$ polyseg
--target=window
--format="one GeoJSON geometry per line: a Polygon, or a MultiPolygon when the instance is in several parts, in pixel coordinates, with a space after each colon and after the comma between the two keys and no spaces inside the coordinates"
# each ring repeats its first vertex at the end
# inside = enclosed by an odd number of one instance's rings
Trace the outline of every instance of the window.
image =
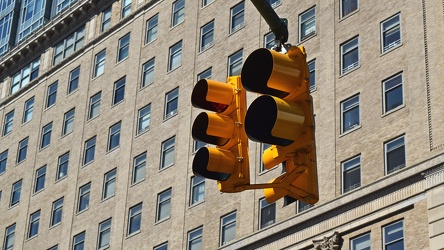
{"type": "Polygon", "coordinates": [[[207,144],[207,143],[199,141],[200,140],[192,140],[194,141],[193,144],[193,153],[195,153],[202,147],[206,146],[207,144]]]}
{"type": "Polygon", "coordinates": [[[168,243],[166,242],[164,243],[163,243],[160,245],[154,247],[153,250],[168,250],[168,243]]]}
{"type": "Polygon", "coordinates": [[[188,231],[187,250],[201,250],[202,248],[202,238],[203,230],[202,226],[200,227],[189,232],[188,231]]]}
{"type": "Polygon", "coordinates": [[[259,229],[266,227],[275,223],[276,211],[276,203],[269,204],[266,200],[265,198],[259,200],[260,205],[259,216],[260,220],[259,225],[259,229]]]}
{"type": "Polygon", "coordinates": [[[104,50],[100,52],[95,56],[94,69],[93,74],[93,78],[97,77],[103,74],[104,72],[105,66],[106,50],[104,50]]]}
{"type": "Polygon", "coordinates": [[[173,8],[172,13],[172,27],[173,27],[184,21],[185,11],[185,0],[178,0],[174,2],[172,8],[173,8]]]}
{"type": "Polygon", "coordinates": [[[351,40],[341,45],[341,74],[344,74],[353,69],[359,66],[359,54],[358,41],[358,37],[356,37],[351,40]]]}
{"type": "Polygon", "coordinates": [[[182,41],[179,41],[179,42],[175,44],[169,48],[169,53],[168,72],[177,68],[181,65],[182,49],[182,41]]]}
{"type": "Polygon", "coordinates": [[[117,170],[115,169],[114,169],[110,171],[106,173],[105,172],[104,178],[103,191],[102,196],[102,200],[107,199],[113,196],[114,196],[115,192],[116,180],[116,174],[117,170]]]}
{"type": "Polygon", "coordinates": [[[262,154],[263,156],[264,151],[270,147],[271,147],[271,144],[263,143],[261,145],[261,150],[260,159],[261,157],[260,165],[261,163],[260,168],[260,173],[267,171],[267,169],[266,169],[262,159],[262,154]]]}
{"type": "Polygon", "coordinates": [[[173,137],[167,140],[162,143],[162,148],[161,165],[160,169],[163,169],[170,166],[174,164],[175,156],[174,152],[175,146],[175,137],[173,137]]]}
{"type": "Polygon", "coordinates": [[[27,155],[28,139],[28,137],[26,137],[26,138],[19,142],[18,146],[17,163],[19,163],[25,160],[27,155]]]}
{"type": "Polygon", "coordinates": [[[108,151],[110,151],[114,149],[120,145],[120,138],[121,126],[121,122],[119,122],[109,128],[109,132],[108,147],[108,151]]]}
{"type": "Polygon", "coordinates": [[[8,154],[8,150],[6,150],[1,153],[0,154],[0,175],[6,171],[7,160],[8,154]]]}
{"type": "Polygon", "coordinates": [[[79,188],[78,205],[78,207],[77,212],[81,212],[85,210],[89,207],[90,193],[91,183],[88,183],[79,188]]]}
{"type": "Polygon", "coordinates": [[[57,93],[58,81],[56,81],[48,87],[47,91],[47,95],[46,104],[45,108],[48,108],[52,106],[53,105],[55,105],[56,101],[57,93]]]}
{"type": "Polygon", "coordinates": [[[58,250],[58,245],[53,245],[55,246],[50,247],[48,250],[58,250]]]}
{"type": "Polygon", "coordinates": [[[90,99],[89,106],[88,119],[91,119],[98,116],[100,113],[100,106],[101,96],[101,92],[98,92],[98,93],[91,97],[90,99]]]}
{"type": "Polygon", "coordinates": [[[122,4],[121,17],[122,19],[126,17],[130,14],[131,14],[131,0],[122,0],[122,4]]]}
{"type": "Polygon", "coordinates": [[[43,189],[44,189],[45,182],[46,176],[46,165],[36,170],[35,178],[34,189],[34,193],[36,193],[43,189]]]}
{"type": "Polygon", "coordinates": [[[141,228],[141,224],[142,208],[142,203],[140,203],[134,206],[129,209],[128,226],[128,235],[130,235],[139,232],[141,228]]]}
{"type": "Polygon", "coordinates": [[[20,180],[18,181],[12,185],[11,195],[10,206],[11,207],[19,203],[20,201],[21,192],[22,184],[22,180],[20,180]]]}
{"type": "Polygon", "coordinates": [[[94,160],[95,152],[96,136],[93,137],[85,142],[84,154],[83,159],[83,164],[85,165],[93,161],[94,160]]]}
{"type": "Polygon", "coordinates": [[[102,14],[101,25],[100,30],[101,32],[105,32],[107,30],[111,27],[111,20],[112,12],[112,8],[110,5],[110,7],[103,11],[102,14]]]}
{"type": "Polygon", "coordinates": [[[242,67],[242,63],[243,51],[242,49],[229,56],[228,59],[228,76],[231,76],[240,75],[242,67]]]}
{"type": "Polygon", "coordinates": [[[205,197],[205,178],[198,176],[192,176],[191,179],[191,191],[190,206],[194,205],[200,202],[204,201],[205,197]]]}
{"type": "Polygon", "coordinates": [[[115,82],[114,85],[113,103],[113,105],[115,105],[124,100],[125,90],[126,77],[124,77],[115,82]]]}
{"type": "Polygon", "coordinates": [[[41,27],[46,19],[45,14],[47,11],[48,4],[44,4],[36,0],[30,0],[28,1],[22,2],[20,10],[20,14],[17,33],[18,33],[17,37],[16,42],[18,42],[22,40],[29,35],[38,28],[41,27]]]}
{"type": "Polygon", "coordinates": [[[211,67],[198,74],[198,80],[205,79],[211,79],[212,73],[212,69],[211,67]]]}
{"type": "Polygon", "coordinates": [[[166,94],[165,103],[165,110],[164,119],[167,119],[177,114],[178,106],[178,99],[179,89],[177,88],[171,91],[166,94]]]}
{"type": "Polygon", "coordinates": [[[34,106],[34,97],[31,98],[25,102],[24,106],[23,119],[22,123],[24,123],[28,122],[32,119],[34,106]]]}
{"type": "Polygon", "coordinates": [[[201,26],[200,37],[200,50],[201,52],[213,46],[214,38],[214,20],[213,20],[202,27],[201,26]]]}
{"type": "Polygon", "coordinates": [[[61,12],[67,8],[71,6],[78,1],[74,0],[56,0],[54,4],[55,5],[53,11],[54,13],[51,15],[55,16],[57,14],[61,12]]]}
{"type": "Polygon", "coordinates": [[[136,157],[135,156],[133,168],[132,183],[133,184],[137,183],[145,179],[146,167],[146,152],[145,152],[140,155],[136,157]]]}
{"type": "Polygon", "coordinates": [[[85,231],[82,232],[74,236],[73,241],[73,250],[84,250],[85,234],[86,234],[85,231]]]}
{"type": "Polygon", "coordinates": [[[12,95],[13,94],[25,86],[36,78],[38,77],[40,62],[40,58],[37,59],[37,60],[26,66],[12,77],[11,84],[10,94],[12,95]]]}
{"type": "Polygon", "coordinates": [[[215,1],[213,0],[202,0],[202,7],[204,7],[209,4],[215,1]]]}
{"type": "Polygon", "coordinates": [[[399,249],[404,249],[404,237],[403,222],[402,220],[383,227],[383,240],[384,250],[399,249]]]}
{"type": "Polygon", "coordinates": [[[143,72],[142,79],[141,88],[145,87],[153,83],[154,81],[154,72],[155,58],[152,58],[142,66],[143,68],[143,72]]]}
{"type": "Polygon", "coordinates": [[[52,122],[50,122],[50,123],[46,125],[42,128],[42,132],[40,148],[42,149],[48,146],[49,146],[50,142],[51,142],[52,126],[52,122]]]}
{"type": "Polygon", "coordinates": [[[118,51],[117,62],[119,62],[125,59],[129,56],[129,52],[130,36],[130,32],[120,39],[119,40],[118,47],[118,51]]]}
{"type": "Polygon", "coordinates": [[[354,189],[361,186],[361,160],[360,156],[357,156],[353,158],[346,161],[341,164],[342,166],[342,193],[345,193],[354,189]]]}
{"type": "Polygon", "coordinates": [[[302,41],[315,34],[316,34],[316,18],[315,13],[316,15],[315,7],[312,7],[312,8],[308,10],[300,15],[299,16],[299,41],[302,41]]]}
{"type": "Polygon", "coordinates": [[[68,89],[68,94],[72,93],[74,91],[78,88],[79,80],[80,70],[80,66],[70,72],[69,78],[68,89]]]}
{"type": "Polygon", "coordinates": [[[157,209],[156,222],[164,220],[170,217],[171,205],[171,192],[172,192],[171,188],[167,190],[159,194],[158,193],[157,202],[157,209]]]}
{"type": "Polygon", "coordinates": [[[112,220],[111,218],[104,221],[99,224],[98,241],[98,249],[103,249],[109,247],[110,243],[111,228],[111,224],[112,220]]]}
{"type": "Polygon", "coordinates": [[[222,246],[230,242],[231,241],[236,239],[236,212],[233,212],[221,218],[220,227],[220,246],[222,246]]]}
{"type": "Polygon", "coordinates": [[[244,1],[243,1],[232,8],[231,7],[230,14],[230,33],[233,33],[240,29],[244,27],[244,1]]]}
{"type": "Polygon", "coordinates": [[[51,220],[50,225],[53,226],[58,224],[61,223],[62,219],[63,207],[64,197],[63,197],[53,202],[52,207],[51,220]]]}
{"type": "Polygon", "coordinates": [[[393,172],[402,168],[405,167],[406,163],[406,159],[405,146],[404,136],[401,136],[388,142],[384,144],[385,156],[386,175],[392,172],[393,172]]]}
{"type": "Polygon", "coordinates": [[[357,10],[358,8],[358,0],[341,0],[341,17],[344,17],[357,10]]]}
{"type": "Polygon", "coordinates": [[[370,250],[371,248],[371,244],[370,233],[368,233],[355,238],[354,238],[350,240],[350,249],[353,250],[370,250]]]}
{"type": "Polygon", "coordinates": [[[54,48],[54,52],[53,65],[57,64],[57,63],[71,55],[74,52],[78,50],[82,47],[83,47],[84,41],[84,36],[85,28],[84,26],[80,28],[80,29],[73,33],[57,44],[56,44],[54,48]]]}
{"type": "Polygon", "coordinates": [[[275,44],[275,36],[273,32],[270,32],[265,35],[264,36],[264,47],[268,49],[272,49],[275,44]]]}
{"type": "Polygon", "coordinates": [[[308,62],[308,66],[310,78],[310,91],[312,91],[316,90],[316,61],[315,59],[308,62]]]}
{"type": "Polygon", "coordinates": [[[3,249],[8,250],[12,250],[14,246],[14,240],[16,224],[14,222],[14,224],[6,228],[5,233],[5,237],[3,247],[3,249]]]}
{"type": "Polygon", "coordinates": [[[140,134],[149,129],[150,123],[150,112],[151,108],[150,104],[149,104],[144,107],[138,110],[138,125],[137,134],[140,134]]]}
{"type": "Polygon", "coordinates": [[[146,34],[146,38],[145,43],[147,44],[153,41],[157,38],[158,30],[158,14],[156,14],[147,21],[146,34]]]}
{"type": "Polygon", "coordinates": [[[381,39],[382,53],[383,53],[392,49],[400,45],[401,45],[401,39],[400,18],[400,14],[395,14],[397,15],[393,16],[386,20],[381,23],[381,39]]]}
{"type": "Polygon", "coordinates": [[[341,125],[342,131],[340,132],[344,133],[357,127],[360,125],[360,120],[359,99],[359,94],[358,94],[342,102],[341,103],[341,125]]]}
{"type": "Polygon", "coordinates": [[[275,8],[280,5],[281,5],[281,0],[268,0],[268,3],[272,6],[270,7],[275,8]]]}
{"type": "Polygon", "coordinates": [[[28,238],[31,238],[38,235],[39,226],[40,214],[40,210],[37,211],[30,215],[29,224],[28,238]]]}
{"type": "Polygon", "coordinates": [[[298,200],[297,203],[297,213],[300,213],[314,206],[315,205],[309,204],[308,203],[298,200]]]}
{"type": "Polygon", "coordinates": [[[12,132],[13,121],[14,117],[14,110],[11,111],[5,115],[4,123],[3,128],[3,136],[4,136],[12,132]]]}
{"type": "Polygon", "coordinates": [[[69,152],[67,152],[59,157],[58,160],[58,166],[57,171],[56,180],[59,180],[67,176],[68,171],[69,159],[69,152]]]}
{"type": "Polygon", "coordinates": [[[75,108],[71,109],[71,110],[64,114],[64,119],[63,123],[62,136],[71,133],[73,130],[74,122],[75,108]]]}
{"type": "Polygon", "coordinates": [[[399,107],[403,105],[404,104],[403,93],[403,77],[402,72],[382,82],[384,95],[383,97],[384,109],[384,113],[386,113],[399,107]]]}

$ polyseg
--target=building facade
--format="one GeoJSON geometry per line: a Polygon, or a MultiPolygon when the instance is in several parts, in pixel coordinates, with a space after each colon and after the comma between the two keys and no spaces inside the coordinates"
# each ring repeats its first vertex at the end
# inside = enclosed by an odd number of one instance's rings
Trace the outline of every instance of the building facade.
{"type": "MultiPolygon", "coordinates": [[[[444,103],[440,98],[444,91],[443,77],[444,3],[436,0],[375,2],[352,0],[303,1],[269,0],[278,15],[288,19],[291,45],[304,45],[307,51],[316,124],[317,159],[320,200],[313,206],[284,199],[268,205],[261,190],[229,194],[219,192],[216,182],[193,175],[191,167],[194,153],[202,145],[192,139],[190,131],[194,118],[202,111],[191,107],[190,100],[191,92],[198,79],[209,78],[224,82],[228,76],[240,74],[243,61],[257,48],[273,46],[273,34],[249,0],[76,0],[12,0],[0,2],[0,244],[3,249],[268,249],[444,249],[444,103]]],[[[261,164],[261,153],[267,145],[249,141],[251,183],[265,183],[281,174],[282,165],[266,171],[261,164]]],[[[247,100],[250,104],[258,95],[248,92],[247,100]]]]}

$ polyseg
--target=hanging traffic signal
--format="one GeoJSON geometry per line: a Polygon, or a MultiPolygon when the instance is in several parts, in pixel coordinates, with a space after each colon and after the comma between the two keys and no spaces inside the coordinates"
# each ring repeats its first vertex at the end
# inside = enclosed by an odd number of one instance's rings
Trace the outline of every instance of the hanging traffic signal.
{"type": "Polygon", "coordinates": [[[210,179],[218,181],[219,190],[223,192],[240,192],[236,187],[243,185],[249,184],[249,169],[248,146],[248,139],[245,133],[243,123],[246,111],[246,93],[242,86],[241,81],[239,76],[228,77],[227,83],[219,82],[207,79],[203,79],[198,81],[193,90],[191,98],[192,105],[197,108],[205,109],[213,112],[202,112],[195,119],[192,128],[192,135],[194,139],[210,144],[216,145],[216,147],[203,147],[198,150],[194,157],[192,167],[194,174],[210,179]]]}
{"type": "Polygon", "coordinates": [[[273,145],[265,150],[262,157],[265,168],[269,169],[285,161],[286,172],[267,185],[263,185],[265,197],[269,203],[273,202],[287,195],[302,201],[313,204],[319,200],[317,178],[315,138],[313,108],[309,85],[309,75],[304,47],[291,46],[286,54],[262,48],[251,53],[244,64],[241,75],[242,82],[245,89],[262,95],[255,99],[248,109],[245,119],[245,130],[248,137],[252,140],[273,145]]]}

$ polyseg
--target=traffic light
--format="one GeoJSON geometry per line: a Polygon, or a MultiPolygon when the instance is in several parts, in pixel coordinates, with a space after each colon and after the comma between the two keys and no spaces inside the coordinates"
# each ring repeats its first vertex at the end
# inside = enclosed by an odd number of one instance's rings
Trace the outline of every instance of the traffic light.
{"type": "Polygon", "coordinates": [[[249,174],[248,139],[244,130],[244,121],[246,110],[246,93],[242,86],[241,81],[239,76],[228,77],[227,83],[219,82],[207,79],[203,79],[198,81],[193,90],[191,98],[192,105],[197,108],[205,109],[213,112],[202,112],[195,119],[192,128],[192,135],[194,139],[210,144],[216,145],[216,147],[203,147],[198,150],[194,157],[192,167],[194,174],[218,181],[219,190],[223,192],[240,192],[238,186],[246,185],[250,183],[249,174]]]}
{"type": "Polygon", "coordinates": [[[255,51],[246,59],[241,74],[242,83],[245,89],[262,95],[255,99],[248,109],[245,119],[245,130],[249,139],[273,145],[264,151],[262,158],[265,168],[269,169],[285,161],[286,172],[268,184],[263,185],[265,198],[270,203],[288,195],[299,200],[312,204],[316,203],[319,198],[318,192],[313,108],[309,85],[309,74],[304,47],[291,46],[286,54],[263,48],[255,51]]]}

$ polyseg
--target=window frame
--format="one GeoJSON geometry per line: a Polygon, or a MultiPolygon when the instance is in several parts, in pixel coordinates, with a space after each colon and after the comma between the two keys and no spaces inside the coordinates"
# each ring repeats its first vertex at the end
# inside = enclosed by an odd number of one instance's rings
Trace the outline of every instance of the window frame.
{"type": "Polygon", "coordinates": [[[67,111],[64,115],[62,131],[62,136],[64,136],[73,132],[75,115],[75,108],[70,109],[72,110],[67,111]]]}
{"type": "Polygon", "coordinates": [[[38,77],[39,70],[40,64],[40,57],[37,58],[37,59],[32,62],[28,65],[27,65],[20,70],[11,77],[10,89],[9,94],[11,95],[15,93],[38,77]]]}
{"type": "Polygon", "coordinates": [[[83,47],[84,43],[85,30],[85,26],[82,26],[77,30],[70,34],[54,46],[53,61],[52,61],[54,66],[55,65],[62,61],[66,58],[73,54],[76,51],[83,47]]]}
{"type": "Polygon", "coordinates": [[[201,203],[205,201],[205,178],[203,177],[197,176],[195,175],[191,177],[190,186],[190,201],[189,206],[194,206],[201,203]],[[203,185],[203,192],[200,192],[200,189],[203,185]],[[195,193],[199,194],[197,196],[199,199],[196,199],[195,193]],[[202,197],[200,200],[201,195],[202,197]],[[197,190],[197,192],[194,191],[197,190]]]}
{"type": "Polygon", "coordinates": [[[49,123],[43,126],[41,132],[40,149],[41,150],[46,148],[50,146],[51,142],[52,132],[52,124],[53,126],[52,122],[49,122],[49,123]]]}
{"type": "Polygon", "coordinates": [[[209,48],[213,47],[214,43],[214,26],[215,20],[213,19],[207,23],[200,28],[200,52],[202,52],[209,49],[209,48]],[[208,39],[212,38],[210,42],[205,42],[208,39]]]}
{"type": "Polygon", "coordinates": [[[184,22],[185,18],[185,0],[176,0],[176,1],[172,3],[171,27],[174,27],[184,22]]]}
{"type": "Polygon", "coordinates": [[[175,156],[176,138],[177,137],[173,136],[162,142],[161,149],[161,155],[160,170],[163,170],[172,166],[175,164],[175,156]],[[172,158],[173,162],[167,165],[166,160],[166,156],[170,154],[171,152],[172,154],[172,158]]]}
{"type": "Polygon", "coordinates": [[[87,140],[84,145],[83,160],[83,164],[84,166],[88,164],[89,164],[94,161],[95,157],[96,138],[96,135],[87,140]],[[92,159],[88,161],[86,157],[88,153],[89,155],[90,150],[92,150],[92,159]],[[91,141],[92,145],[89,144],[91,141]]]}
{"type": "Polygon", "coordinates": [[[299,30],[298,34],[299,42],[302,42],[316,35],[317,32],[316,27],[316,5],[301,13],[298,17],[299,30]],[[307,28],[309,29],[304,29],[304,27],[307,27],[306,24],[311,22],[314,21],[314,30],[304,35],[304,30],[306,33],[306,30],[310,30],[311,27],[307,28]],[[310,11],[314,11],[313,15],[311,16],[312,15],[308,16],[305,20],[305,15],[311,14],[310,11]]]}
{"type": "Polygon", "coordinates": [[[130,236],[138,233],[141,231],[142,221],[142,215],[143,203],[141,202],[129,208],[128,213],[128,221],[127,236],[130,236]],[[135,218],[138,220],[138,225],[139,223],[138,229],[137,229],[134,231],[131,230],[131,224],[132,226],[135,218]],[[132,210],[134,210],[137,209],[137,211],[133,213],[132,210]]]}
{"type": "Polygon", "coordinates": [[[106,49],[103,49],[103,50],[99,52],[95,55],[94,62],[93,75],[93,79],[98,77],[104,74],[105,70],[106,54],[106,49]]]}
{"type": "Polygon", "coordinates": [[[381,54],[385,54],[402,45],[402,40],[401,13],[399,12],[395,14],[384,20],[380,23],[381,50],[381,54]],[[389,33],[393,31],[396,32],[396,29],[399,34],[399,39],[385,46],[384,45],[387,37],[387,33],[389,33]],[[386,28],[385,29],[384,24],[389,23],[394,19],[398,18],[396,19],[398,19],[397,23],[393,24],[386,28]]]}
{"type": "Polygon", "coordinates": [[[389,140],[384,143],[384,165],[385,175],[387,175],[396,172],[401,169],[405,168],[407,164],[407,156],[405,134],[398,136],[389,140]],[[389,170],[388,161],[388,154],[402,147],[403,147],[404,163],[401,165],[394,167],[389,170]],[[388,150],[389,144],[394,144],[398,142],[398,141],[402,140],[402,145],[396,145],[394,149],[388,150]]]}
{"type": "MultiPolygon", "coordinates": [[[[403,250],[405,246],[405,242],[404,240],[405,236],[404,223],[403,219],[398,221],[394,222],[387,225],[383,226],[381,231],[382,235],[382,243],[383,249],[387,249],[387,246],[391,244],[395,243],[399,241],[402,241],[403,245],[403,250]],[[397,225],[397,224],[401,224],[402,238],[398,239],[395,240],[387,243],[386,240],[386,231],[388,227],[391,227],[397,225]]],[[[398,228],[397,230],[399,230],[398,228]]]]}
{"type": "Polygon", "coordinates": [[[156,223],[158,223],[167,220],[167,219],[171,218],[171,209],[172,201],[171,203],[172,197],[172,188],[168,188],[157,195],[156,217],[156,223]],[[161,210],[165,211],[165,208],[168,213],[167,215],[163,215],[161,210]],[[164,196],[164,198],[161,197],[164,196]]]}
{"type": "Polygon", "coordinates": [[[340,56],[341,64],[341,74],[339,75],[343,75],[347,74],[360,67],[360,55],[359,44],[360,46],[359,36],[356,36],[352,38],[345,42],[340,45],[340,49],[341,57],[340,56]],[[348,54],[352,54],[356,49],[357,56],[358,58],[356,62],[354,62],[346,67],[344,67],[344,57],[348,54]],[[344,48],[349,45],[350,43],[351,45],[350,48],[346,49],[344,48]],[[356,44],[351,44],[354,43],[355,42],[356,40],[356,44]]]}
{"type": "Polygon", "coordinates": [[[273,32],[271,31],[267,33],[264,36],[264,43],[263,47],[268,49],[272,49],[275,45],[275,36],[273,32]]]}
{"type": "Polygon", "coordinates": [[[310,80],[310,92],[312,92],[316,90],[316,58],[315,58],[311,60],[307,63],[307,64],[309,72],[310,80]],[[311,76],[313,75],[314,77],[311,76]]]}
{"type": "Polygon", "coordinates": [[[109,127],[108,142],[107,151],[109,152],[115,149],[120,147],[121,128],[121,121],[120,121],[109,127]]]}
{"type": "MultiPolygon", "coordinates": [[[[344,1],[348,1],[346,0],[341,0],[340,3],[340,19],[342,19],[351,15],[359,10],[359,0],[355,0],[356,1],[356,8],[352,10],[351,9],[348,13],[344,14],[344,1]]],[[[351,0],[353,1],[355,1],[353,0],[351,0]]]]}
{"type": "Polygon", "coordinates": [[[81,249],[84,249],[84,245],[86,237],[86,231],[83,231],[73,236],[72,250],[77,250],[77,246],[80,246],[81,244],[81,249]],[[80,239],[80,240],[77,239],[81,238],[80,239]]]}
{"type": "Polygon", "coordinates": [[[102,200],[106,200],[114,196],[115,196],[116,185],[117,177],[117,168],[115,168],[109,171],[104,174],[103,183],[102,196],[102,200]],[[112,193],[108,194],[108,191],[111,186],[112,188],[112,193]]]}
{"type": "Polygon", "coordinates": [[[236,240],[237,226],[237,211],[234,211],[220,218],[220,229],[219,246],[223,246],[231,242],[232,241],[236,240]],[[234,222],[234,238],[227,241],[224,241],[225,238],[227,238],[223,236],[226,235],[227,232],[233,225],[234,222]],[[230,218],[230,217],[234,215],[234,219],[230,218]],[[225,220],[226,218],[228,221],[227,223],[225,220]],[[228,230],[227,229],[228,226],[228,230]]]}
{"type": "Polygon", "coordinates": [[[179,92],[179,87],[177,87],[172,90],[166,93],[165,96],[164,120],[170,119],[172,117],[178,114],[179,102],[178,104],[179,92]],[[176,104],[176,108],[171,110],[169,109],[170,105],[173,105],[174,107],[174,103],[178,103],[176,104]]]}
{"type": "Polygon", "coordinates": [[[259,230],[267,227],[276,223],[276,203],[274,202],[270,204],[267,202],[265,198],[261,198],[260,200],[259,198],[259,219],[258,228],[259,230]],[[262,223],[262,218],[263,210],[268,208],[272,206],[275,207],[270,209],[271,211],[275,210],[274,211],[273,219],[266,223],[262,223]]]}
{"type": "Polygon", "coordinates": [[[146,21],[146,29],[145,44],[148,44],[152,42],[157,39],[158,33],[158,26],[159,12],[151,17],[146,21]]]}
{"type": "Polygon", "coordinates": [[[5,172],[6,172],[7,163],[8,157],[8,152],[9,152],[7,148],[5,151],[4,149],[4,151],[0,153],[0,175],[1,175],[5,172]]]}
{"type": "Polygon", "coordinates": [[[72,93],[76,90],[78,89],[80,74],[80,66],[79,66],[69,72],[68,88],[67,93],[68,95],[72,93]]]}
{"type": "Polygon", "coordinates": [[[121,16],[120,14],[121,19],[123,19],[129,15],[130,15],[132,11],[131,9],[132,5],[132,1],[130,0],[122,0],[121,7],[121,16]]]}
{"type": "Polygon", "coordinates": [[[10,111],[4,116],[3,129],[2,136],[5,136],[11,133],[12,132],[13,120],[14,122],[15,109],[14,109],[10,111]]]}
{"type": "Polygon", "coordinates": [[[70,151],[69,151],[58,157],[57,171],[56,174],[56,181],[58,181],[65,178],[68,174],[69,164],[70,151]],[[62,176],[59,175],[64,172],[62,171],[62,169],[66,169],[66,173],[62,176]],[[66,160],[64,159],[67,158],[66,160]]]}
{"type": "Polygon", "coordinates": [[[58,81],[56,81],[47,87],[47,93],[45,105],[45,109],[47,109],[55,105],[56,103],[57,97],[58,81]]]}
{"type": "Polygon", "coordinates": [[[128,58],[129,58],[129,52],[130,42],[131,38],[130,33],[128,33],[126,34],[118,40],[118,50],[116,63],[118,63],[128,58]],[[126,53],[126,57],[125,55],[126,53]],[[122,56],[123,54],[123,58],[122,56]]]}
{"type": "Polygon", "coordinates": [[[23,183],[23,179],[21,179],[12,184],[11,191],[11,193],[9,205],[10,208],[20,203],[21,195],[21,191],[23,183]]]}
{"type": "Polygon", "coordinates": [[[18,164],[26,160],[27,154],[28,145],[29,141],[29,137],[27,137],[25,138],[19,142],[18,147],[17,153],[16,164],[18,164]],[[24,158],[22,160],[21,157],[22,153],[24,154],[24,158]],[[25,144],[27,145],[22,145],[25,144]]]}
{"type": "Polygon", "coordinates": [[[89,209],[90,198],[91,188],[91,182],[89,182],[79,187],[78,197],[77,204],[77,213],[80,213],[85,211],[89,209]],[[83,204],[84,206],[81,205],[83,204]]]}
{"type": "Polygon", "coordinates": [[[212,67],[210,67],[208,68],[197,75],[197,80],[206,79],[211,79],[212,75],[212,67]]]}
{"type": "MultiPolygon", "coordinates": [[[[360,240],[361,240],[366,237],[368,237],[368,244],[369,242],[368,246],[371,247],[371,232],[367,232],[367,233],[360,235],[356,237],[350,239],[350,250],[359,250],[363,248],[356,249],[355,246],[355,241],[360,240]]],[[[365,243],[367,240],[366,238],[365,243]]],[[[365,245],[364,247],[366,247],[365,245]]]]}
{"type": "Polygon", "coordinates": [[[50,228],[55,226],[61,224],[62,221],[63,211],[64,197],[61,197],[52,203],[52,208],[50,222],[50,228]],[[61,218],[58,220],[55,219],[59,217],[61,218]]]}
{"type": "Polygon", "coordinates": [[[89,98],[90,99],[88,111],[88,120],[90,120],[100,115],[101,96],[101,91],[98,92],[89,98]],[[96,115],[94,115],[94,112],[97,108],[98,110],[98,111],[96,115]]]}
{"type": "Polygon", "coordinates": [[[35,171],[34,185],[33,190],[33,194],[35,194],[44,190],[46,178],[46,173],[47,165],[44,165],[35,171]]]}
{"type": "Polygon", "coordinates": [[[163,242],[165,243],[162,243],[154,247],[153,246],[153,250],[167,250],[168,248],[168,242],[163,242]]]}
{"type": "Polygon", "coordinates": [[[150,129],[151,113],[151,103],[150,103],[139,109],[138,108],[137,131],[136,135],[140,135],[142,134],[150,129]]]}
{"type": "Polygon", "coordinates": [[[34,107],[35,100],[35,96],[34,96],[30,98],[24,103],[24,108],[22,120],[22,124],[24,124],[32,120],[34,107]]]}
{"type": "MultiPolygon", "coordinates": [[[[203,236],[203,226],[200,226],[192,230],[188,231],[187,236],[187,250],[195,250],[191,248],[191,245],[197,241],[198,243],[199,241],[201,246],[202,246],[203,236]],[[197,233],[194,237],[192,236],[196,233],[197,233]]],[[[199,249],[201,249],[200,247],[199,249]]]]}
{"type": "Polygon", "coordinates": [[[231,76],[240,75],[243,63],[243,49],[241,49],[228,56],[228,73],[227,71],[228,76],[231,76]],[[240,69],[236,70],[232,70],[237,67],[240,69]]]}
{"type": "Polygon", "coordinates": [[[7,227],[6,226],[4,240],[3,244],[3,248],[6,250],[12,250],[14,246],[15,231],[16,227],[16,223],[13,223],[13,224],[7,227]],[[8,246],[8,242],[12,242],[12,245],[8,246]]]}
{"type": "Polygon", "coordinates": [[[147,157],[147,153],[146,151],[133,158],[135,159],[134,160],[133,163],[133,168],[131,185],[134,185],[146,179],[146,167],[147,157]],[[142,171],[141,174],[143,176],[140,176],[140,172],[138,171],[142,171]]]}
{"type": "Polygon", "coordinates": [[[236,32],[241,29],[245,26],[245,1],[242,1],[230,8],[230,30],[229,34],[235,33],[236,32]],[[242,19],[241,22],[233,27],[234,23],[235,23],[236,19],[242,19]]]}
{"type": "Polygon", "coordinates": [[[38,236],[39,227],[40,221],[41,210],[38,210],[29,215],[29,220],[27,236],[27,239],[30,239],[38,236]],[[35,233],[34,231],[35,228],[35,233]]]}
{"type": "Polygon", "coordinates": [[[155,61],[155,57],[154,57],[150,59],[142,65],[142,80],[141,84],[140,89],[142,89],[154,83],[154,79],[155,61]],[[148,82],[147,82],[148,80],[146,79],[151,79],[152,77],[152,80],[148,82]]]}
{"type": "Polygon", "coordinates": [[[102,14],[100,28],[100,32],[102,33],[108,30],[111,26],[112,10],[112,6],[109,6],[109,7],[102,11],[102,14]],[[109,14],[109,18],[108,16],[109,14]]]}
{"type": "Polygon", "coordinates": [[[99,223],[98,230],[97,249],[105,249],[109,247],[110,247],[111,238],[111,234],[112,218],[109,218],[99,223]],[[108,243],[104,245],[102,245],[103,240],[105,239],[107,238],[108,243]]]}
{"type": "Polygon", "coordinates": [[[260,146],[260,158],[259,156],[260,162],[260,170],[259,172],[260,174],[268,171],[270,170],[266,169],[264,163],[263,165],[262,157],[265,150],[272,146],[272,144],[265,143],[261,143],[260,146]]]}
{"type": "Polygon", "coordinates": [[[341,193],[343,194],[351,191],[355,189],[360,187],[362,184],[362,169],[361,156],[360,154],[346,160],[341,163],[341,193]],[[354,171],[359,171],[359,179],[358,183],[357,183],[352,186],[346,187],[345,184],[346,178],[346,174],[354,171]]]}
{"type": "Polygon", "coordinates": [[[404,89],[404,77],[403,72],[400,72],[382,81],[383,103],[383,114],[387,114],[397,110],[405,106],[404,89]],[[398,88],[399,86],[400,88],[402,103],[396,106],[389,109],[387,108],[388,102],[387,100],[389,99],[387,95],[391,92],[395,92],[398,88]],[[390,83],[398,78],[399,76],[401,81],[397,83],[393,86],[387,89],[387,83],[390,83]]]}
{"type": "MultiPolygon", "coordinates": [[[[355,130],[361,127],[361,116],[360,93],[358,93],[340,102],[340,110],[341,118],[340,122],[341,126],[341,134],[345,134],[355,130]],[[345,120],[347,116],[350,116],[347,114],[352,114],[353,117],[354,112],[357,112],[358,120],[357,124],[350,125],[346,127],[346,123],[345,120]],[[357,97],[357,101],[355,100],[357,97]],[[356,110],[357,107],[357,111],[356,110]]],[[[350,120],[351,122],[351,117],[350,120]]]]}
{"type": "Polygon", "coordinates": [[[114,83],[113,95],[112,102],[112,106],[115,106],[125,100],[125,94],[126,80],[126,76],[124,76],[115,82],[114,83]]]}
{"type": "Polygon", "coordinates": [[[314,206],[315,205],[311,204],[298,200],[297,199],[296,209],[296,213],[301,213],[305,211],[314,206]]]}
{"type": "Polygon", "coordinates": [[[182,40],[181,40],[169,47],[168,66],[168,72],[172,71],[178,68],[182,65],[182,40]]]}

